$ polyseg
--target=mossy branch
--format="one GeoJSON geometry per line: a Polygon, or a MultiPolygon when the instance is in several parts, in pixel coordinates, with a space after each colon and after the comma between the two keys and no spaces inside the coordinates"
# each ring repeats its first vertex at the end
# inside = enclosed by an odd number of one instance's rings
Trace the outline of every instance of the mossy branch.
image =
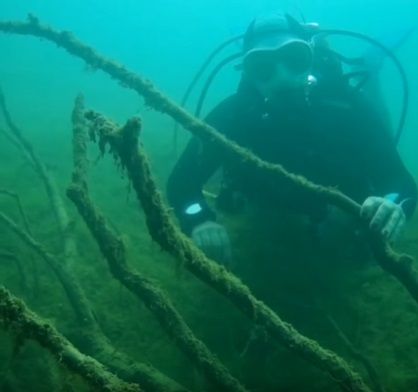
{"type": "Polygon", "coordinates": [[[109,144],[111,153],[118,158],[121,165],[127,172],[140,203],[145,213],[147,225],[153,239],[165,250],[180,260],[189,271],[223,295],[253,321],[264,327],[275,340],[329,374],[344,391],[371,391],[359,375],[353,371],[345,361],[334,353],[321,347],[317,342],[302,335],[289,324],[280,319],[278,315],[263,303],[255,298],[247,287],[222,266],[209,259],[175,225],[165,205],[153,179],[148,161],[138,141],[140,122],[136,117],[130,120],[121,129],[97,112],[89,111],[85,115],[89,121],[90,133],[96,135],[102,152],[105,146],[109,144]]]}
{"type": "Polygon", "coordinates": [[[115,352],[114,348],[103,334],[95,319],[88,302],[81,287],[75,278],[63,263],[60,262],[60,259],[50,253],[38,242],[31,236],[25,232],[11,219],[5,214],[0,212],[0,222],[7,226],[13,232],[28,246],[43,259],[56,275],[63,287],[71,305],[77,316],[80,326],[80,333],[78,337],[82,343],[84,350],[88,352],[103,363],[116,372],[123,378],[141,383],[146,388],[156,392],[184,392],[184,389],[152,367],[152,366],[135,362],[122,353],[115,352]]]}
{"type": "MultiPolygon", "coordinates": [[[[108,263],[113,276],[118,280],[130,291],[142,301],[148,309],[157,319],[162,327],[194,365],[203,372],[217,391],[245,392],[246,390],[228,371],[221,363],[217,357],[212,354],[202,341],[198,340],[171,302],[156,285],[128,266],[124,244],[121,240],[112,230],[103,214],[94,206],[87,189],[86,172],[87,164],[86,145],[87,135],[77,110],[77,115],[73,116],[74,126],[73,146],[74,154],[74,164],[73,181],[67,192],[69,198],[73,201],[108,263]]],[[[134,123],[132,127],[139,127],[139,123],[134,123]]]]}
{"type": "Polygon", "coordinates": [[[63,336],[57,332],[53,326],[29,310],[23,302],[15,297],[8,291],[4,287],[0,287],[0,324],[3,329],[10,330],[13,334],[17,335],[20,341],[31,339],[36,341],[53,355],[58,363],[62,364],[72,372],[82,377],[93,390],[107,392],[139,392],[144,391],[137,385],[128,383],[121,380],[116,376],[112,374],[102,365],[94,359],[85,355],[80,352],[63,336]]]}
{"type": "Polygon", "coordinates": [[[60,230],[63,247],[63,253],[65,257],[64,262],[71,264],[76,254],[76,248],[75,243],[70,233],[69,229],[70,223],[63,199],[53,177],[49,172],[29,141],[25,138],[21,129],[15,124],[7,107],[5,97],[0,88],[0,111],[4,117],[7,125],[14,139],[18,144],[23,155],[27,158],[42,181],[45,187],[46,192],[49,199],[60,230]]]}
{"type": "MultiPolygon", "coordinates": [[[[12,136],[11,139],[32,166],[43,182],[57,220],[63,240],[63,256],[58,259],[45,250],[32,236],[22,230],[9,218],[3,214],[0,219],[42,258],[46,261],[48,266],[51,267],[65,291],[72,307],[79,320],[80,330],[79,336],[85,350],[107,365],[125,379],[133,381],[138,381],[148,389],[158,392],[176,392],[185,390],[175,382],[161,373],[150,365],[136,362],[123,353],[117,352],[103,333],[94,316],[84,292],[71,269],[74,260],[77,254],[74,240],[68,228],[70,223],[64,202],[54,180],[28,140],[24,137],[23,133],[14,122],[7,107],[4,93],[0,90],[0,111],[4,117],[12,136]]],[[[77,116],[77,108],[82,108],[82,98],[80,97],[74,111],[73,116],[77,116]]]]}
{"type": "MultiPolygon", "coordinates": [[[[286,180],[292,185],[302,191],[309,191],[327,202],[336,206],[360,219],[360,205],[342,193],[334,189],[317,185],[298,175],[288,172],[280,165],[266,162],[228,139],[204,122],[196,118],[162,93],[152,83],[117,63],[101,55],[92,48],[84,44],[70,33],[65,31],[60,32],[40,23],[36,17],[29,15],[29,20],[25,22],[0,22],[0,31],[13,34],[30,35],[49,40],[66,50],[71,54],[82,59],[93,68],[101,70],[120,82],[122,86],[133,90],[143,97],[147,105],[154,109],[170,116],[193,134],[200,138],[205,142],[212,143],[220,149],[233,156],[244,165],[248,165],[286,180]]],[[[383,269],[391,274],[400,281],[418,303],[418,272],[413,262],[413,258],[408,255],[398,255],[393,251],[388,243],[375,236],[371,236],[370,244],[376,258],[383,269]]]]}
{"type": "Polygon", "coordinates": [[[9,217],[0,211],[0,222],[7,226],[12,231],[28,246],[43,259],[56,275],[63,287],[78,317],[80,323],[85,326],[95,325],[93,314],[87,304],[87,300],[81,288],[78,284],[75,279],[65,266],[58,258],[50,253],[38,242],[34,238],[24,231],[9,217]]]}

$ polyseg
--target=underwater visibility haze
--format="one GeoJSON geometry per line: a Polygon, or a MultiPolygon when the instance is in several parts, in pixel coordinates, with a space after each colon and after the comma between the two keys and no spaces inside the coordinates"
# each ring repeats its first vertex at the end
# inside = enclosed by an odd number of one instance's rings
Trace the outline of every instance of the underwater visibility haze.
{"type": "Polygon", "coordinates": [[[144,391],[148,392],[213,391],[253,392],[418,391],[418,223],[415,211],[418,176],[418,0],[370,0],[196,1],[172,0],[72,1],[0,0],[0,391],[144,391]]]}

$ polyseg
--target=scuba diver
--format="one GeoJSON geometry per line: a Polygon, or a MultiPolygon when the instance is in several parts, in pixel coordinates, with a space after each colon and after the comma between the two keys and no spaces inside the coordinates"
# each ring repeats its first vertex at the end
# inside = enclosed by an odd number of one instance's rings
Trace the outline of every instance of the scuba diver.
{"type": "MultiPolygon", "coordinates": [[[[354,87],[344,72],[341,57],[331,49],[325,37],[316,33],[319,28],[316,24],[301,24],[287,15],[279,14],[253,20],[243,37],[242,75],[236,92],[217,105],[204,120],[228,138],[251,151],[265,161],[281,164],[286,170],[303,176],[315,183],[336,188],[361,204],[361,214],[371,228],[393,243],[413,213],[416,205],[417,189],[413,178],[404,165],[397,151],[390,124],[381,107],[369,99],[361,88],[354,87]]],[[[315,227],[327,224],[337,212],[335,207],[327,205],[310,194],[294,190],[291,185],[243,168],[238,162],[209,143],[204,144],[196,138],[192,138],[172,171],[167,184],[167,195],[183,230],[208,256],[220,262],[228,263],[231,258],[230,237],[224,225],[217,221],[216,214],[205,198],[203,187],[220,167],[223,175],[220,193],[217,198],[217,206],[228,211],[239,211],[250,203],[257,206],[263,219],[273,219],[275,210],[292,211],[306,215],[315,227]]]]}

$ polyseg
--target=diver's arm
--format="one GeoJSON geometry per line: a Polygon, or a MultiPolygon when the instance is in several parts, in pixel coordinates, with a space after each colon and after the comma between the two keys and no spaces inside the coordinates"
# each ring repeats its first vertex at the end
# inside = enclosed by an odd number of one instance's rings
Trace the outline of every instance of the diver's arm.
{"type": "MultiPolygon", "coordinates": [[[[177,217],[184,232],[190,235],[193,229],[200,224],[206,221],[212,221],[216,219],[216,215],[214,211],[210,209],[202,193],[203,186],[219,167],[222,161],[221,152],[213,144],[207,143],[202,143],[197,137],[193,137],[189,142],[185,150],[175,166],[168,180],[167,187],[167,193],[169,202],[174,208],[177,217]]],[[[227,135],[231,125],[230,116],[232,110],[233,96],[220,103],[207,117],[205,121],[220,132],[227,135]]]]}
{"type": "Polygon", "coordinates": [[[219,165],[216,154],[210,154],[210,151],[204,151],[201,141],[194,136],[189,142],[185,150],[173,170],[168,180],[167,187],[167,194],[169,202],[173,207],[183,230],[186,234],[190,234],[193,228],[204,221],[211,220],[215,220],[215,214],[208,205],[202,193],[202,189],[204,185],[210,177],[216,170],[219,165]]]}

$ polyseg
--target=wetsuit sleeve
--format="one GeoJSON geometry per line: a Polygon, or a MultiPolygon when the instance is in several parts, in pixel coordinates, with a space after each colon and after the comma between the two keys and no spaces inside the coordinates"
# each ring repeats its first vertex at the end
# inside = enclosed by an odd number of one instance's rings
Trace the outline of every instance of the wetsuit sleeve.
{"type": "MultiPolygon", "coordinates": [[[[169,202],[173,208],[178,219],[182,229],[186,234],[190,234],[193,228],[197,225],[207,220],[215,220],[216,216],[214,211],[210,209],[203,195],[202,190],[204,185],[220,166],[222,161],[219,151],[212,144],[204,143],[194,136],[189,142],[169,177],[167,185],[167,194],[169,202]]],[[[228,112],[230,109],[230,105],[224,101],[213,110],[207,117],[205,121],[220,132],[224,134],[228,134],[228,112]]]]}
{"type": "Polygon", "coordinates": [[[356,109],[358,116],[361,131],[364,136],[362,143],[364,149],[365,163],[365,169],[371,185],[377,196],[386,196],[391,195],[390,198],[401,205],[407,217],[411,217],[415,209],[417,200],[417,187],[414,179],[405,166],[397,150],[395,142],[390,132],[389,125],[385,123],[384,119],[365,101],[361,101],[356,109]]]}

